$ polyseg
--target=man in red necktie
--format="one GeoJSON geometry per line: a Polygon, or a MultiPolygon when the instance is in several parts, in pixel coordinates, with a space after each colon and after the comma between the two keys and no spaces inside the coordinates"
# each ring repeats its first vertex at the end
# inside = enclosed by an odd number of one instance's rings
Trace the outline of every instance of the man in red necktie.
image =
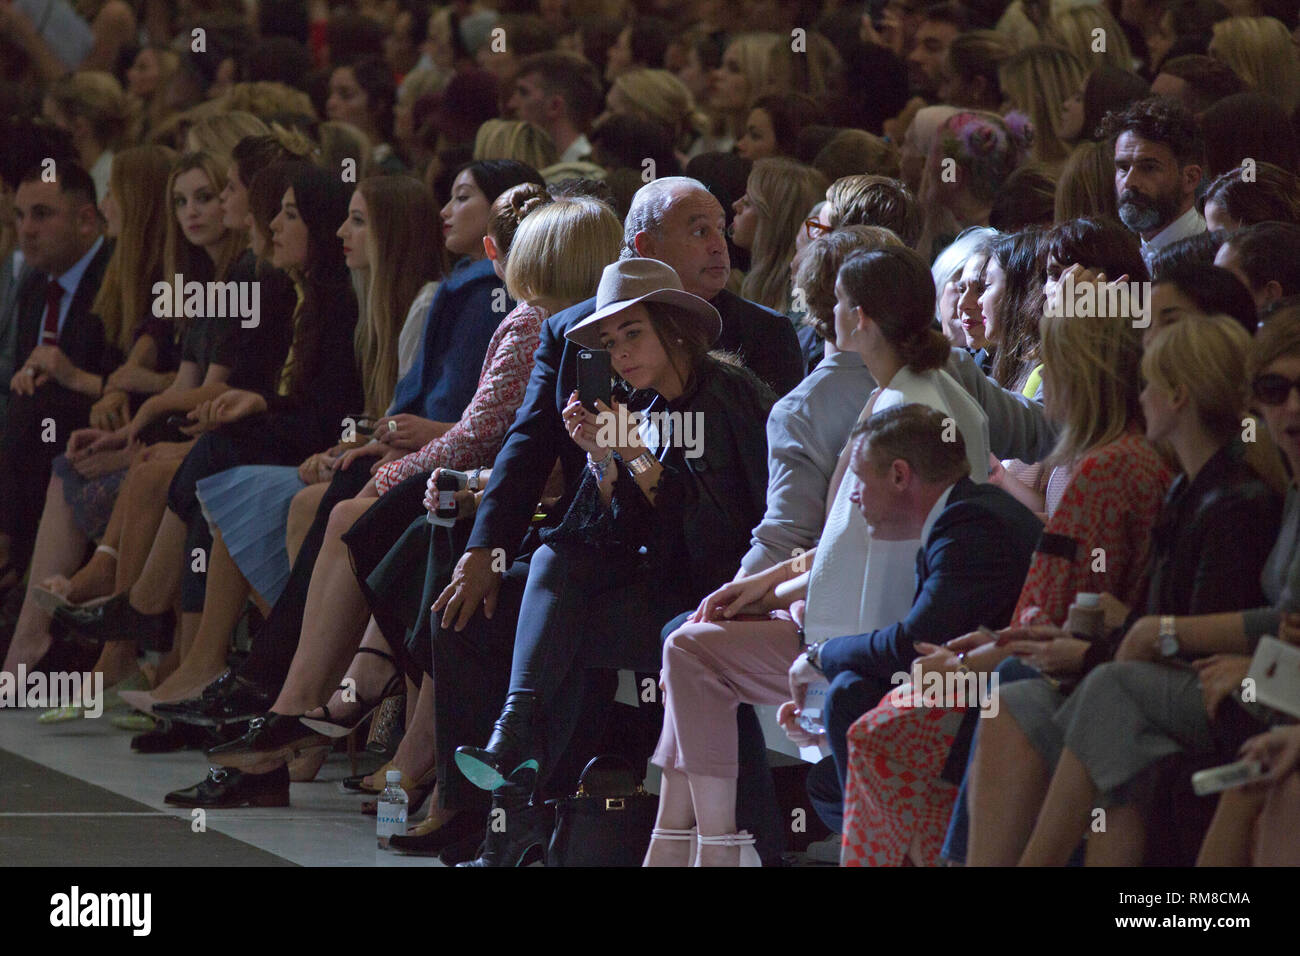
{"type": "Polygon", "coordinates": [[[72,430],[86,425],[90,407],[103,391],[103,379],[114,363],[100,320],[91,310],[111,252],[95,204],[95,186],[86,171],[70,160],[50,161],[29,171],[20,182],[14,202],[18,240],[27,264],[34,270],[18,292],[16,371],[9,384],[11,397],[8,420],[0,440],[0,580],[0,594],[18,581],[29,557],[53,458],[63,449],[72,430]]]}

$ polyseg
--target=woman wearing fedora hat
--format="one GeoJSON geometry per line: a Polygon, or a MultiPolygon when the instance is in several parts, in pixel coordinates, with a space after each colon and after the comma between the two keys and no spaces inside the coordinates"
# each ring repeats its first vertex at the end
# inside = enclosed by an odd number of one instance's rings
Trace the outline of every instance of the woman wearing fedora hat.
{"type": "Polygon", "coordinates": [[[685,292],[674,269],[656,259],[628,258],[606,267],[597,293],[597,311],[566,334],[577,346],[609,351],[612,370],[631,390],[627,405],[586,410],[574,392],[562,415],[571,439],[588,453],[588,473],[561,525],[546,534],[532,561],[518,624],[508,697],[487,747],[458,747],[456,765],[479,787],[492,790],[564,752],[580,702],[582,670],[588,667],[658,670],[661,625],[723,583],[748,547],[751,530],[763,514],[767,476],[765,421],[776,395],[752,373],[708,353],[721,330],[721,318],[708,301],[685,292]],[[619,622],[617,643],[586,646],[584,621],[603,613],[619,622]]]}

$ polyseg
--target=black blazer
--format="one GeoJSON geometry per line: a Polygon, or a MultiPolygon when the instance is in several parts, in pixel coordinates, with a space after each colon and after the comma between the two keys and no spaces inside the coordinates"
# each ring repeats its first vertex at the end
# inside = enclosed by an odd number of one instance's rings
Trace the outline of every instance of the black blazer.
{"type": "Polygon", "coordinates": [[[911,610],[904,620],[871,632],[828,640],[820,651],[820,663],[828,679],[847,670],[888,680],[896,672],[906,672],[917,655],[912,642],[942,643],[972,631],[982,625],[997,628],[1007,625],[1016,605],[1043,525],[1036,516],[1011,496],[990,484],[977,484],[965,476],[956,483],[917,556],[917,589],[911,610]]]}
{"type": "MultiPolygon", "coordinates": [[[[539,344],[525,398],[493,464],[491,477],[477,512],[468,547],[502,548],[511,560],[517,554],[557,457],[564,472],[565,494],[556,511],[564,514],[584,474],[585,455],[570,439],[560,416],[577,384],[576,361],[581,348],[565,339],[565,332],[597,310],[594,297],[551,316],[541,327],[539,344]]],[[[802,361],[794,328],[787,318],[723,290],[712,302],[723,319],[723,330],[716,347],[741,352],[749,368],[782,396],[802,379],[802,361]]]]}
{"type": "MultiPolygon", "coordinates": [[[[113,250],[113,241],[105,238],[98,253],[93,257],[83,273],[72,300],[59,339],[59,347],[75,366],[92,374],[107,375],[120,365],[124,357],[116,347],[107,342],[101,319],[91,310],[113,250]]],[[[16,368],[21,368],[38,343],[45,313],[45,289],[50,276],[45,272],[35,271],[30,274],[18,292],[16,368]]]]}

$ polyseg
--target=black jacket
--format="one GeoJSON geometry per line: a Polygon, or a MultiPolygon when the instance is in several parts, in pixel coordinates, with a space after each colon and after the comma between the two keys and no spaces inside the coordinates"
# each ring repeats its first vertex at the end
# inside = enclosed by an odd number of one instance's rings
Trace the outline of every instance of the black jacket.
{"type": "Polygon", "coordinates": [[[1191,482],[1181,473],[1172,484],[1152,534],[1152,546],[1146,570],[1145,600],[1133,609],[1126,624],[1089,648],[1084,662],[1086,671],[1111,658],[1129,627],[1142,615],[1197,615],[1246,610],[1267,603],[1261,589],[1261,573],[1279,531],[1283,501],[1244,460],[1244,445],[1235,438],[1209,459],[1191,482]]]}
{"type": "Polygon", "coordinates": [[[659,456],[664,470],[654,506],[625,468],[619,468],[610,509],[601,503],[596,482],[588,470],[560,527],[543,533],[542,542],[558,548],[573,544],[610,550],[612,560],[625,561],[659,580],[667,591],[701,598],[730,579],[749,545],[751,531],[764,514],[767,479],[767,450],[765,421],[777,397],[755,375],[744,369],[706,358],[692,390],[670,403],[658,397],[646,410],[650,414],[669,412],[675,422],[693,422],[659,456]]]}
{"type": "MultiPolygon", "coordinates": [[[[584,474],[585,455],[571,440],[562,422],[562,412],[577,384],[577,354],[582,348],[564,338],[567,330],[595,312],[595,297],[555,314],[543,323],[525,398],[493,464],[491,477],[477,512],[468,547],[501,548],[511,560],[517,555],[544,487],[558,457],[564,473],[565,495],[556,508],[564,514],[584,474]]],[[[781,395],[802,379],[802,361],[793,327],[784,316],[724,291],[711,301],[721,314],[724,328],[716,347],[743,353],[747,366],[781,395]]]]}

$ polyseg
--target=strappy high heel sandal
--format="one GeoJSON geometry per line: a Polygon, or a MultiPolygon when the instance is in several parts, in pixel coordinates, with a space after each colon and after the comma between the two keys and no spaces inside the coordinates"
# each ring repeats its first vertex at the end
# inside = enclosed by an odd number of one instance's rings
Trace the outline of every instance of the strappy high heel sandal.
{"type": "Polygon", "coordinates": [[[689,841],[687,866],[692,867],[696,866],[698,829],[694,827],[688,830],[661,828],[656,827],[652,831],[652,840],[662,840],[672,842],[689,841]]]}
{"type": "MultiPolygon", "coordinates": [[[[383,658],[393,665],[395,672],[388,680],[379,696],[373,700],[369,700],[359,695],[353,705],[356,709],[354,718],[332,715],[328,705],[321,705],[320,709],[324,712],[324,718],[300,718],[302,723],[313,730],[330,738],[344,737],[353,732],[383,704],[385,700],[395,695],[404,685],[404,676],[392,655],[377,649],[363,647],[358,649],[358,653],[369,653],[383,658]]],[[[342,684],[339,689],[346,690],[348,685],[342,684]]]]}
{"type": "MultiPolygon", "coordinates": [[[[762,863],[755,846],[755,837],[746,831],[709,837],[697,835],[699,849],[708,846],[717,846],[740,847],[739,867],[761,867],[762,863]]],[[[694,861],[693,866],[701,866],[699,853],[697,853],[694,861]]]]}

